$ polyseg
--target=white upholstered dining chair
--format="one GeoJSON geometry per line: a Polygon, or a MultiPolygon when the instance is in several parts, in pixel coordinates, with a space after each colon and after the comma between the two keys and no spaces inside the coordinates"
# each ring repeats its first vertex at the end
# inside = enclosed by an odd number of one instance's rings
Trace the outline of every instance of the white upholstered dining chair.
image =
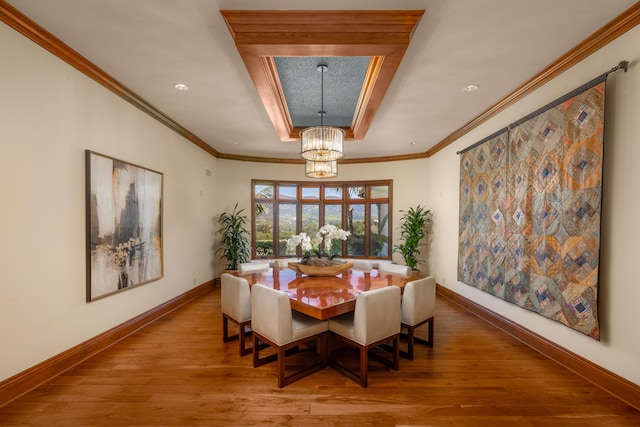
{"type": "Polygon", "coordinates": [[[350,261],[353,262],[353,269],[357,270],[366,271],[371,271],[373,267],[373,263],[369,260],[355,259],[350,261]]]}
{"type": "Polygon", "coordinates": [[[221,276],[221,306],[223,325],[223,341],[224,343],[237,339],[239,340],[239,355],[243,356],[251,352],[251,348],[246,348],[246,336],[250,334],[251,316],[251,306],[250,287],[247,280],[224,272],[221,276]],[[233,335],[229,335],[229,321],[237,325],[238,333],[233,335]]]}
{"type": "Polygon", "coordinates": [[[292,310],[288,295],[284,292],[270,288],[259,284],[252,286],[251,295],[253,342],[253,364],[254,368],[277,359],[278,365],[278,384],[280,388],[327,367],[327,344],[328,324],[327,320],[318,320],[292,310]],[[296,372],[287,376],[285,361],[287,351],[298,347],[302,344],[315,341],[315,356],[319,361],[296,372]],[[260,358],[260,351],[264,349],[263,342],[276,349],[276,354],[260,358]]]}
{"type": "Polygon", "coordinates": [[[392,340],[391,353],[391,360],[381,359],[384,364],[395,370],[399,370],[399,348],[401,291],[396,285],[360,293],[357,297],[354,312],[329,319],[329,329],[331,337],[336,337],[346,343],[359,349],[360,359],[359,374],[351,370],[329,357],[329,364],[344,375],[358,383],[363,387],[368,387],[368,380],[369,350],[392,340]]]}
{"type": "Polygon", "coordinates": [[[267,262],[250,262],[248,263],[242,263],[238,265],[238,269],[239,275],[243,275],[261,272],[267,272],[270,268],[270,264],[267,262]]]}
{"type": "Polygon", "coordinates": [[[401,275],[408,278],[411,273],[411,268],[407,266],[385,262],[379,264],[378,268],[379,272],[383,273],[388,273],[401,275]]]}
{"type": "Polygon", "coordinates": [[[434,322],[436,294],[436,286],[434,277],[430,276],[424,278],[409,282],[405,285],[402,297],[401,312],[401,327],[407,330],[407,352],[401,350],[401,355],[411,360],[414,360],[414,343],[418,342],[433,348],[434,340],[434,322]],[[428,323],[428,338],[425,340],[415,336],[415,330],[426,323],[428,323]]]}

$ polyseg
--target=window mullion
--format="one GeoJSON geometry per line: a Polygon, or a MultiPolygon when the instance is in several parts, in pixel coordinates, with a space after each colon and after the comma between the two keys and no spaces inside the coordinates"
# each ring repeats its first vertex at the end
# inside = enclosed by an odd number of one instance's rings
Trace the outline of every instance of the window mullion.
{"type": "MultiPolygon", "coordinates": [[[[287,217],[295,214],[295,233],[310,232],[313,223],[318,220],[318,227],[329,223],[340,225],[345,231],[349,229],[348,222],[349,206],[356,207],[358,211],[364,208],[364,212],[358,212],[359,219],[356,219],[353,225],[357,228],[362,240],[353,242],[356,246],[351,246],[352,242],[341,242],[341,254],[368,258],[382,255],[377,248],[379,244],[391,244],[392,240],[390,226],[392,207],[392,181],[366,181],[314,183],[319,189],[317,200],[313,193],[305,192],[304,188],[309,187],[308,183],[286,181],[276,182],[255,180],[253,184],[252,200],[254,207],[252,214],[253,226],[255,230],[257,217],[254,206],[258,201],[255,193],[257,184],[273,186],[273,255],[277,257],[291,256],[280,249],[281,227],[285,226],[287,234],[292,232],[290,218],[281,218],[281,213],[287,217]],[[384,207],[382,214],[386,215],[385,237],[375,236],[376,249],[370,246],[375,242],[372,234],[373,206],[379,204],[376,211],[378,227],[382,227],[380,208],[384,207]],[[282,203],[295,204],[294,210],[290,205],[285,212],[282,203]],[[364,243],[364,251],[358,247],[364,243]],[[349,194],[350,189],[354,189],[354,194],[349,194]],[[318,210],[316,220],[315,205],[318,210]],[[291,191],[295,185],[296,191],[291,191]]],[[[253,250],[256,250],[257,242],[255,236],[252,240],[253,250]]],[[[391,251],[383,251],[384,257],[389,259],[391,251]]],[[[297,248],[296,255],[300,254],[301,249],[297,248]]]]}

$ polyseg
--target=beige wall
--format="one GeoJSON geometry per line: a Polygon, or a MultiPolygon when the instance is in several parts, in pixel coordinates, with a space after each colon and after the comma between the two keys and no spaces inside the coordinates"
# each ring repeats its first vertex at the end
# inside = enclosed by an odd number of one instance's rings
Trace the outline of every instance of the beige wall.
{"type": "MultiPolygon", "coordinates": [[[[392,228],[394,237],[399,234],[398,227],[400,214],[396,211],[420,204],[429,207],[429,203],[422,191],[416,191],[426,187],[426,173],[424,160],[412,160],[410,161],[350,165],[338,164],[338,176],[333,181],[393,179],[393,203],[392,228]]],[[[290,180],[299,181],[304,180],[304,165],[283,165],[240,161],[220,160],[217,179],[218,183],[218,204],[221,210],[230,210],[238,201],[238,206],[246,210],[247,216],[251,214],[251,179],[280,180],[290,180]]],[[[218,276],[224,265],[218,259],[217,264],[218,276]]],[[[402,258],[396,253],[393,259],[398,262],[402,262],[402,258]]],[[[348,156],[349,142],[345,144],[345,151],[348,156]]],[[[427,272],[428,266],[420,265],[421,269],[427,272]]],[[[291,147],[294,152],[299,149],[298,145],[291,147]]]]}
{"type": "Polygon", "coordinates": [[[438,282],[458,293],[494,311],[611,371],[640,385],[640,344],[637,313],[640,300],[640,282],[636,268],[639,263],[637,246],[640,241],[638,171],[640,156],[640,73],[637,65],[640,41],[640,27],[636,27],[506,111],[484,124],[428,160],[426,169],[428,183],[426,198],[435,212],[434,225],[432,263],[438,282]],[[620,71],[608,77],[606,100],[605,161],[603,197],[603,219],[601,245],[600,296],[599,300],[602,341],[598,342],[558,323],[503,301],[457,281],[458,187],[459,157],[455,152],[467,147],[587,82],[618,64],[622,60],[628,60],[632,63],[627,73],[620,71]]]}
{"type": "Polygon", "coordinates": [[[5,25],[0,23],[0,190],[2,196],[0,218],[0,381],[43,361],[134,317],[212,278],[211,251],[212,218],[215,208],[215,181],[205,177],[204,168],[216,169],[216,160],[175,133],[78,72],[5,25]],[[164,278],[160,280],[90,303],[85,303],[85,199],[84,154],[86,148],[164,173],[164,278]]]}
{"type": "MultiPolygon", "coordinates": [[[[9,377],[156,306],[221,273],[212,263],[212,216],[231,207],[236,203],[250,211],[250,178],[302,180],[302,165],[282,165],[216,160],[7,27],[0,24],[0,118],[0,193],[3,197],[0,226],[0,338],[4,351],[0,352],[0,381],[9,377]],[[91,303],[85,303],[84,152],[87,148],[165,173],[164,220],[165,277],[161,280],[91,303]],[[213,171],[213,178],[204,177],[205,167],[213,171]]],[[[421,204],[434,210],[434,225],[427,272],[434,274],[440,283],[572,351],[640,385],[640,342],[637,338],[637,303],[640,299],[640,290],[634,266],[638,263],[634,243],[640,240],[636,219],[639,205],[634,179],[640,144],[640,75],[633,64],[628,73],[618,73],[609,79],[607,99],[606,153],[600,308],[603,341],[596,341],[559,324],[480,292],[456,281],[458,208],[458,156],[454,153],[598,75],[624,59],[636,61],[640,30],[636,28],[544,87],[431,158],[411,161],[339,166],[339,180],[390,178],[394,180],[394,232],[399,221],[397,210],[421,204]]]]}

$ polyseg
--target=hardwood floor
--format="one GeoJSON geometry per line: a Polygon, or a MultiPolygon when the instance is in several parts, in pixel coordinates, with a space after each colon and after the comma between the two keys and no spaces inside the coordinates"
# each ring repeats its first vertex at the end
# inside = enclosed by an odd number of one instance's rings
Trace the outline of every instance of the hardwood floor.
{"type": "Polygon", "coordinates": [[[253,369],[251,356],[238,357],[238,342],[222,344],[220,289],[216,289],[176,310],[106,350],[0,409],[0,426],[234,426],[263,425],[292,426],[587,426],[640,426],[640,412],[443,298],[437,300],[434,349],[418,345],[414,362],[402,359],[399,371],[390,370],[374,360],[370,362],[369,388],[364,389],[329,367],[282,389],[278,389],[275,363],[253,369]]]}

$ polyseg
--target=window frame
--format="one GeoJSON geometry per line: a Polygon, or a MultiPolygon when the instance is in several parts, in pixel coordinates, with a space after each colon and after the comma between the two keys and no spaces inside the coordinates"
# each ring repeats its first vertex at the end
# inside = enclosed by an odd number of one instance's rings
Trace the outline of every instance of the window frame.
{"type": "Polygon", "coordinates": [[[319,225],[325,225],[325,205],[342,205],[342,228],[347,230],[347,209],[350,204],[364,204],[365,213],[365,231],[364,248],[364,255],[347,255],[347,241],[342,243],[342,252],[337,256],[351,258],[391,260],[393,251],[391,246],[392,238],[392,217],[393,179],[377,180],[322,182],[312,181],[291,181],[251,179],[251,239],[252,255],[254,259],[274,258],[288,258],[302,256],[301,249],[296,247],[296,254],[279,254],[279,203],[296,204],[296,235],[302,231],[302,205],[318,205],[319,225]],[[371,204],[386,203],[388,207],[387,225],[389,250],[387,256],[375,256],[370,254],[371,204]],[[274,254],[258,256],[256,249],[256,204],[261,202],[268,203],[273,206],[272,218],[273,236],[272,246],[274,254]],[[296,199],[286,198],[280,199],[279,186],[296,186],[296,199]],[[371,187],[387,186],[388,194],[386,198],[371,198],[371,187]],[[256,197],[256,186],[266,186],[273,187],[272,198],[256,197]],[[303,188],[314,187],[319,188],[319,198],[302,198],[303,188]],[[325,192],[326,188],[342,188],[341,199],[327,198],[325,192]],[[350,198],[348,189],[355,187],[364,187],[364,197],[350,198]]]}

